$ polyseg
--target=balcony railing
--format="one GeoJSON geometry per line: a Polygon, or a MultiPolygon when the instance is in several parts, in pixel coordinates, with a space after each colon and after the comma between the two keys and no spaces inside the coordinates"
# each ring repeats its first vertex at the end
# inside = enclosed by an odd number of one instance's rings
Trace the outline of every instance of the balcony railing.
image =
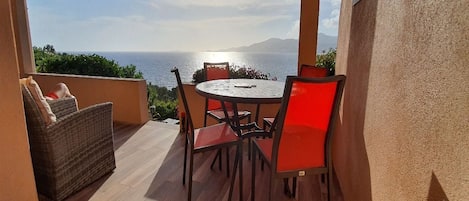
{"type": "Polygon", "coordinates": [[[45,92],[49,91],[58,83],[62,82],[67,84],[72,94],[77,97],[79,108],[83,108],[97,103],[106,102],[113,102],[113,121],[130,124],[143,124],[148,121],[149,117],[148,109],[146,81],[142,79],[115,78],[92,76],[71,75],[39,73],[33,73],[31,74],[41,87],[42,91],[45,92]]]}

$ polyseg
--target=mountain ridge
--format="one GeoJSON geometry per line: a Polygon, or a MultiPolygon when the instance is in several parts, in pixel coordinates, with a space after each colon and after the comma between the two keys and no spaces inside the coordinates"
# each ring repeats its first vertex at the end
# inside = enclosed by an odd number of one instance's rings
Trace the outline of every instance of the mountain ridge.
{"type": "MultiPolygon", "coordinates": [[[[217,50],[217,52],[276,52],[280,53],[297,52],[298,50],[298,39],[288,39],[270,38],[264,41],[251,44],[251,45],[235,47],[217,50]]],[[[337,36],[330,36],[325,34],[319,33],[318,36],[317,52],[327,51],[331,48],[337,48],[337,36]]]]}

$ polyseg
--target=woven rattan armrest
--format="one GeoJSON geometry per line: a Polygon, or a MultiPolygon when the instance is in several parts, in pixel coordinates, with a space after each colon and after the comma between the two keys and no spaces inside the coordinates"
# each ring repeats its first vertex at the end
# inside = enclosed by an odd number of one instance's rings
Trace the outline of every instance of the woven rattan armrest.
{"type": "Polygon", "coordinates": [[[88,143],[94,143],[94,141],[102,135],[106,137],[112,136],[112,103],[104,103],[96,104],[67,115],[60,119],[56,122],[47,127],[48,134],[53,135],[50,139],[57,139],[54,141],[61,146],[68,146],[64,149],[70,149],[70,146],[82,146],[88,143]],[[65,141],[68,143],[63,143],[65,141]]]}

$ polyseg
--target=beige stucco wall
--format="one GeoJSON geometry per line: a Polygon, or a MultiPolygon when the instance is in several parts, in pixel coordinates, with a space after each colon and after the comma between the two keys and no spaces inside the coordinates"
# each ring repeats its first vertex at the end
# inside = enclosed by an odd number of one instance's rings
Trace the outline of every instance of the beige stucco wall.
{"type": "Polygon", "coordinates": [[[345,200],[467,200],[469,196],[469,59],[469,1],[370,1],[362,0],[352,8],[351,1],[343,1],[341,14],[337,64],[337,73],[347,74],[347,79],[340,125],[335,140],[335,152],[334,156],[337,174],[345,200]]]}
{"type": "Polygon", "coordinates": [[[67,75],[55,74],[33,73],[32,76],[39,84],[44,93],[51,91],[56,84],[62,82],[68,86],[72,94],[77,97],[79,108],[84,108],[91,105],[103,102],[113,102],[113,121],[124,123],[137,124],[143,124],[149,120],[147,97],[147,90],[145,80],[139,79],[132,79],[114,78],[91,76],[67,75]]]}
{"type": "Polygon", "coordinates": [[[30,155],[21,93],[18,80],[19,79],[18,64],[12,24],[12,19],[10,5],[10,0],[0,1],[0,42],[1,46],[0,51],[0,92],[1,96],[0,109],[1,116],[0,117],[0,200],[24,200],[33,201],[38,199],[37,197],[31,159],[30,155]]]}

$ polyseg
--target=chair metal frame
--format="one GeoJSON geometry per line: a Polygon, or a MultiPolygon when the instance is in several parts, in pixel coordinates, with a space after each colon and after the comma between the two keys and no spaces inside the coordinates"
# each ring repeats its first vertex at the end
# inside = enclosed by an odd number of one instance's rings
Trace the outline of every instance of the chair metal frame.
{"type": "MultiPolygon", "coordinates": [[[[220,123],[221,122],[225,121],[226,116],[222,110],[221,111],[222,107],[216,110],[209,110],[209,101],[214,101],[207,98],[206,97],[205,104],[204,127],[205,126],[207,125],[207,116],[209,116],[213,118],[220,123]]],[[[225,68],[227,77],[226,78],[227,80],[230,76],[229,66],[229,62],[220,62],[218,63],[204,62],[204,79],[205,81],[212,80],[214,79],[208,79],[208,68],[214,68],[209,66],[220,66],[225,68]]],[[[248,122],[252,121],[251,120],[251,113],[248,111],[238,111],[238,116],[241,120],[242,119],[248,118],[248,122]]],[[[229,112],[230,118],[234,117],[234,112],[233,114],[229,112]]],[[[218,78],[216,79],[220,79],[222,78],[218,78]]]]}
{"type": "MultiPolygon", "coordinates": [[[[286,87],[285,85],[284,96],[278,116],[278,121],[276,125],[276,128],[272,142],[272,146],[271,161],[269,161],[267,156],[260,150],[262,149],[258,142],[260,140],[253,140],[253,145],[252,158],[255,158],[258,152],[261,158],[271,169],[270,181],[269,200],[272,200],[273,194],[272,189],[275,189],[275,180],[301,176],[306,176],[318,174],[325,175],[326,173],[328,201],[331,199],[332,179],[333,166],[332,161],[332,140],[338,114],[341,99],[344,87],[346,77],[343,75],[339,75],[335,76],[331,76],[323,78],[308,78],[292,76],[287,76],[286,87]],[[330,116],[327,127],[324,149],[324,167],[313,167],[305,169],[277,172],[277,166],[280,141],[281,141],[285,118],[289,103],[291,93],[294,82],[323,83],[337,82],[336,89],[332,105],[330,116]]],[[[251,200],[255,201],[255,182],[256,160],[252,160],[251,200]]]]}
{"type": "MultiPolygon", "coordinates": [[[[183,87],[178,69],[176,67],[170,71],[175,73],[179,90],[180,96],[182,99],[185,111],[186,120],[188,127],[184,130],[185,139],[183,175],[182,182],[185,186],[188,146],[190,147],[189,166],[189,176],[188,197],[188,201],[190,201],[192,197],[192,180],[194,164],[194,154],[215,150],[219,150],[226,147],[228,149],[233,146],[237,147],[234,165],[234,173],[232,177],[229,193],[229,200],[231,200],[234,182],[238,165],[241,166],[242,162],[238,159],[240,158],[242,142],[237,133],[233,129],[231,125],[225,122],[210,126],[197,129],[195,129],[191,118],[191,115],[187,101],[183,87]],[[215,141],[205,144],[196,144],[195,134],[197,137],[206,132],[208,136],[212,134],[211,132],[221,132],[226,134],[227,139],[216,141],[218,139],[212,139],[215,141]]],[[[242,166],[239,169],[240,201],[242,198],[242,166]]]]}
{"type": "MultiPolygon", "coordinates": [[[[224,78],[228,79],[230,77],[229,62],[204,62],[204,80],[206,81],[216,79],[220,79],[224,78]],[[226,76],[214,78],[209,78],[208,71],[209,73],[209,68],[225,68],[226,72],[226,76]]],[[[216,120],[219,123],[226,121],[226,117],[229,117],[231,119],[235,116],[231,104],[227,114],[221,107],[217,109],[213,110],[209,110],[209,101],[216,101],[206,98],[205,103],[204,126],[207,126],[207,116],[209,116],[216,120]]],[[[211,164],[210,168],[213,169],[214,165],[218,158],[219,163],[218,165],[220,171],[222,168],[222,150],[219,150],[216,155],[211,164]]],[[[248,111],[237,111],[238,115],[237,115],[240,120],[247,118],[247,121],[250,122],[251,120],[251,113],[248,111]]],[[[229,165],[228,167],[229,161],[228,149],[226,152],[227,170],[227,177],[230,173],[229,165]]],[[[220,106],[222,104],[220,101],[220,106]]],[[[225,106],[227,105],[225,102],[225,106]]]]}

